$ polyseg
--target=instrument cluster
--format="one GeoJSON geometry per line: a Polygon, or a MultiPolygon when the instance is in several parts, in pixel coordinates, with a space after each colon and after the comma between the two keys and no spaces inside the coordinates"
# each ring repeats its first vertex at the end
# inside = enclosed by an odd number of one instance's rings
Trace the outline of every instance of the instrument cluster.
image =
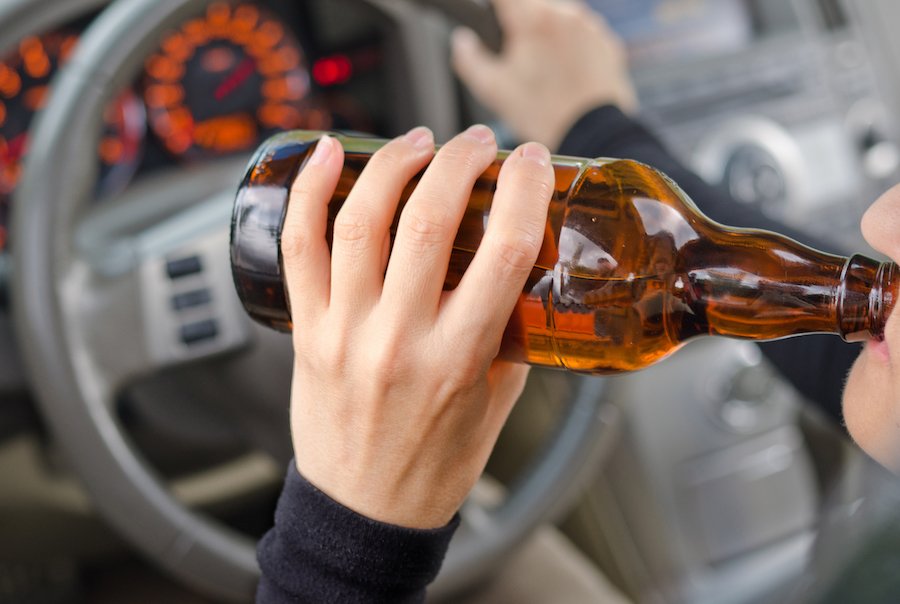
{"type": "MultiPolygon", "coordinates": [[[[377,111],[359,101],[355,85],[376,80],[384,59],[380,41],[370,33],[331,44],[316,37],[309,12],[293,3],[264,2],[218,2],[164,37],[157,50],[146,59],[141,76],[107,106],[97,154],[100,167],[97,197],[121,191],[136,175],[162,168],[250,152],[275,131],[290,129],[345,129],[376,132],[381,126],[377,111]]],[[[24,39],[0,58],[0,252],[7,246],[9,203],[20,178],[33,117],[43,107],[53,75],[68,61],[89,18],[72,25],[24,39]]]]}

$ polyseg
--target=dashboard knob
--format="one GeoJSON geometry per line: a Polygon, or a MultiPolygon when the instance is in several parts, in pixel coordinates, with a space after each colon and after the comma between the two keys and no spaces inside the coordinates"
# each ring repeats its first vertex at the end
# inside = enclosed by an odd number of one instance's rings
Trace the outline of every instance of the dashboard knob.
{"type": "Polygon", "coordinates": [[[723,122],[710,128],[711,133],[696,146],[693,155],[693,166],[701,176],[709,182],[726,187],[737,201],[758,206],[764,212],[774,218],[783,219],[791,214],[793,205],[802,204],[805,198],[804,185],[804,160],[799,146],[791,134],[774,120],[760,116],[744,116],[723,122]]]}
{"type": "Polygon", "coordinates": [[[766,149],[754,144],[742,144],[733,149],[725,161],[722,180],[734,198],[740,202],[758,206],[767,213],[777,213],[779,207],[788,202],[788,189],[784,174],[778,160],[766,149]]]}

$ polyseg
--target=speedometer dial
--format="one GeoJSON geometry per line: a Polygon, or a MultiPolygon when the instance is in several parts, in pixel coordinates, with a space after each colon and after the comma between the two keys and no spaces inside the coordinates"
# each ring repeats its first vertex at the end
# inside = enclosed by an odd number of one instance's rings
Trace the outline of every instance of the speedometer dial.
{"type": "MultiPolygon", "coordinates": [[[[34,115],[46,102],[49,84],[58,67],[66,62],[78,41],[78,34],[67,32],[54,32],[39,36],[31,36],[22,40],[15,51],[0,59],[0,252],[6,245],[8,202],[18,183],[22,168],[22,160],[27,151],[29,130],[34,115]]],[[[145,126],[143,109],[138,98],[132,92],[125,92],[109,105],[104,115],[104,127],[99,149],[101,169],[99,187],[100,193],[107,192],[126,181],[137,167],[145,126]]]]}
{"type": "Polygon", "coordinates": [[[150,127],[169,151],[176,155],[194,159],[251,150],[266,136],[278,130],[304,127],[325,129],[330,124],[328,114],[314,108],[309,99],[310,79],[304,54],[298,41],[271,12],[251,4],[214,3],[210,6],[204,16],[188,22],[162,42],[160,50],[147,60],[144,93],[150,127]]]}

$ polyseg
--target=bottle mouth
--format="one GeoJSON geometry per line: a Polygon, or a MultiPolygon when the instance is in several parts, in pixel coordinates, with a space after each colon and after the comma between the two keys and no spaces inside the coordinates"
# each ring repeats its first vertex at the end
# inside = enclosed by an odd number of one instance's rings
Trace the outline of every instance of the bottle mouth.
{"type": "Polygon", "coordinates": [[[885,326],[897,300],[900,283],[896,280],[897,266],[891,262],[881,263],[861,255],[854,255],[846,262],[842,276],[837,309],[841,335],[847,342],[858,342],[868,340],[883,341],[885,326]]]}
{"type": "Polygon", "coordinates": [[[885,336],[885,327],[897,300],[898,293],[897,288],[900,283],[895,283],[897,265],[892,262],[885,262],[880,265],[870,297],[870,314],[873,320],[870,330],[872,338],[879,341],[883,341],[885,336]]]}

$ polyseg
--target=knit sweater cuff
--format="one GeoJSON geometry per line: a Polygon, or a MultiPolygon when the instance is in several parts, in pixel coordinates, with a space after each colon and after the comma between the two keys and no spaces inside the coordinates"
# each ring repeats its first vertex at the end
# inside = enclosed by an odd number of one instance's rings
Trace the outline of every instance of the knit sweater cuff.
{"type": "Polygon", "coordinates": [[[437,575],[453,534],[459,523],[458,515],[444,528],[429,530],[412,529],[384,523],[365,517],[336,502],[303,478],[291,463],[275,515],[275,526],[260,542],[258,555],[263,574],[257,601],[281,601],[280,599],[264,600],[265,593],[274,590],[291,595],[294,601],[370,602],[375,601],[412,602],[421,600],[426,587],[437,575]]]}
{"type": "Polygon", "coordinates": [[[569,130],[559,148],[559,152],[566,155],[585,157],[593,157],[599,148],[609,155],[614,155],[616,149],[628,147],[636,143],[651,142],[660,147],[659,140],[638,122],[629,117],[617,107],[613,105],[605,105],[593,109],[582,116],[569,130]]]}

